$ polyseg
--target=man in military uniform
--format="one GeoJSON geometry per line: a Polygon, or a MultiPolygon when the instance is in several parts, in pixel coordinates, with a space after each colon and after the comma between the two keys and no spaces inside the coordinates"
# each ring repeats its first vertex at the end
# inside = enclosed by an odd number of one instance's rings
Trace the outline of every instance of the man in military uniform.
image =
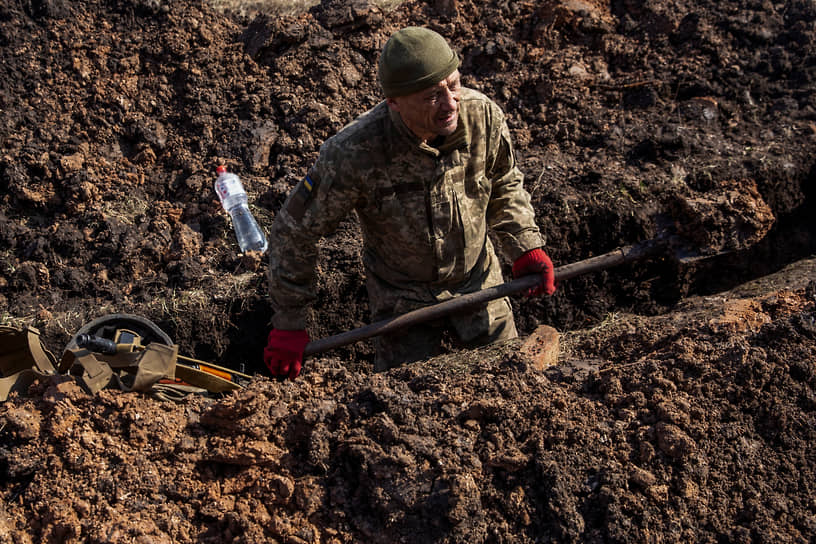
{"type": "MultiPolygon", "coordinates": [[[[363,255],[372,319],[379,320],[502,283],[501,266],[487,232],[493,230],[504,254],[513,264],[513,276],[541,273],[541,284],[529,294],[554,293],[553,263],[541,248],[543,244],[528,194],[522,186],[523,175],[517,167],[504,114],[497,105],[480,92],[460,86],[459,57],[440,34],[422,27],[408,27],[393,34],[381,52],[378,75],[386,99],[322,144],[319,158],[288,198],[271,227],[269,276],[271,301],[275,314],[263,359],[273,375],[296,377],[301,369],[304,348],[309,341],[303,308],[315,301],[316,243],[353,210],[359,217],[364,240],[363,255]]],[[[518,336],[509,302],[506,297],[436,323],[425,324],[375,339],[375,370],[380,371],[438,354],[444,326],[465,346],[478,346],[518,336]]]]}

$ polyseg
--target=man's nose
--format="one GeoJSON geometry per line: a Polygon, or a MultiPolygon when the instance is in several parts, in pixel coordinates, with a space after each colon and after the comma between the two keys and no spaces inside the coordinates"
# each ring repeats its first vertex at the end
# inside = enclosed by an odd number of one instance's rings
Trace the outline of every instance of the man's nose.
{"type": "Polygon", "coordinates": [[[442,107],[448,110],[455,110],[459,99],[458,93],[445,89],[442,103],[442,107]]]}

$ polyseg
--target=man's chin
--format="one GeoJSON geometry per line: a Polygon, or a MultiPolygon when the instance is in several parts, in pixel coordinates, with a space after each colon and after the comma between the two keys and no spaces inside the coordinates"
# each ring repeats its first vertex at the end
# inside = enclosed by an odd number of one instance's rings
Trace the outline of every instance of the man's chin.
{"type": "Polygon", "coordinates": [[[441,124],[439,126],[438,134],[445,136],[448,136],[454,133],[458,125],[458,116],[451,121],[447,123],[441,124]]]}

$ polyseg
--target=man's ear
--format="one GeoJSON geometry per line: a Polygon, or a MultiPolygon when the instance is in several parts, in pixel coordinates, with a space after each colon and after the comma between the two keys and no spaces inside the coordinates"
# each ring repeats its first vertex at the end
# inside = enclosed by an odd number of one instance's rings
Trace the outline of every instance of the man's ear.
{"type": "Polygon", "coordinates": [[[399,107],[396,100],[393,98],[386,98],[386,102],[390,109],[394,111],[399,112],[399,107]]]}

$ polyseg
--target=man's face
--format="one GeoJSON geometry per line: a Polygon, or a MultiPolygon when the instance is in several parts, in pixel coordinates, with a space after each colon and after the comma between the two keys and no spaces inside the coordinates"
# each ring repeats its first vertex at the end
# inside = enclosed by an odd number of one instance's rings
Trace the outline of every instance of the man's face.
{"type": "Polygon", "coordinates": [[[456,70],[445,79],[433,86],[409,95],[387,99],[388,106],[398,112],[403,122],[418,138],[427,143],[433,141],[436,137],[450,135],[456,130],[458,122],[459,103],[461,90],[460,72],[456,70]]]}

